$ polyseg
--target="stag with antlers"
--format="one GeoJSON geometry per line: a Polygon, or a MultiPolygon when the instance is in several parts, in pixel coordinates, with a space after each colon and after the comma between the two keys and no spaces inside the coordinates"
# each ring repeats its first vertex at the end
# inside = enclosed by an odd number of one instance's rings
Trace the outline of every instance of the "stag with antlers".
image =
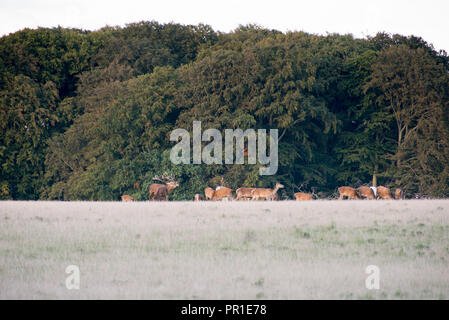
{"type": "Polygon", "coordinates": [[[158,200],[163,200],[168,201],[168,197],[171,192],[177,187],[179,186],[179,182],[175,181],[173,177],[169,176],[165,174],[161,177],[160,177],[156,175],[153,179],[154,180],[163,182],[163,184],[151,184],[149,188],[149,198],[151,201],[158,200]]]}
{"type": "MultiPolygon", "coordinates": [[[[311,189],[312,193],[300,192],[294,193],[294,198],[295,196],[296,201],[308,201],[313,200],[314,196],[316,198],[318,198],[318,195],[316,194],[316,190],[313,186],[311,189]]],[[[303,188],[304,184],[302,184],[299,186],[299,190],[301,190],[303,188]]]]}

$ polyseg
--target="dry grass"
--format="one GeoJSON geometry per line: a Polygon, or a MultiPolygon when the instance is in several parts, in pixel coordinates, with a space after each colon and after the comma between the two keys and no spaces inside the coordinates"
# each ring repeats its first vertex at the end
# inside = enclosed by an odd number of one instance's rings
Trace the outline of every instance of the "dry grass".
{"type": "Polygon", "coordinates": [[[416,200],[408,201],[216,202],[123,203],[115,202],[0,202],[0,299],[104,299],[108,298],[187,299],[440,299],[449,299],[449,200],[416,200]],[[72,264],[80,266],[81,290],[67,290],[65,286],[65,268],[72,264]],[[380,290],[368,290],[365,286],[365,267],[373,264],[380,267],[380,290]]]}

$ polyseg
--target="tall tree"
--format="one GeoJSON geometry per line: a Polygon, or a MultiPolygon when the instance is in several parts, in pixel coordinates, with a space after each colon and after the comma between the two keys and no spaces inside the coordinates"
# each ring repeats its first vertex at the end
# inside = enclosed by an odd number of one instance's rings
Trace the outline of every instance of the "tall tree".
{"type": "Polygon", "coordinates": [[[447,124],[444,116],[449,107],[448,92],[448,69],[424,48],[413,49],[403,45],[389,47],[381,51],[372,67],[371,80],[365,85],[365,91],[373,93],[373,102],[382,110],[388,110],[392,115],[395,121],[397,135],[396,139],[397,147],[393,158],[395,165],[392,172],[397,175],[396,183],[405,185],[412,191],[429,192],[432,188],[429,182],[433,180],[435,184],[440,185],[439,181],[445,178],[439,174],[446,171],[449,163],[445,157],[448,137],[447,124]],[[423,143],[427,148],[422,148],[423,143]]]}

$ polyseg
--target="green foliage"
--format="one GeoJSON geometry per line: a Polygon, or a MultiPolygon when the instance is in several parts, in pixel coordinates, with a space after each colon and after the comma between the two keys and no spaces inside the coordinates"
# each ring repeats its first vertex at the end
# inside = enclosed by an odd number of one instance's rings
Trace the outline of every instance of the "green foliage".
{"type": "Polygon", "coordinates": [[[394,128],[396,135],[395,141],[397,145],[392,159],[394,164],[389,171],[389,175],[394,178],[395,185],[403,185],[408,191],[432,194],[436,196],[446,196],[449,191],[447,172],[449,167],[449,136],[447,112],[449,107],[449,77],[447,68],[425,48],[411,48],[405,45],[397,45],[381,51],[372,67],[371,79],[366,85],[366,89],[372,92],[372,101],[381,111],[391,113],[395,123],[394,128]]]}
{"type": "Polygon", "coordinates": [[[345,168],[336,174],[336,179],[342,183],[358,184],[370,182],[373,174],[381,176],[389,166],[388,157],[395,153],[395,148],[394,139],[390,130],[394,126],[393,117],[390,112],[383,109],[379,109],[372,101],[371,97],[364,89],[365,86],[371,73],[371,66],[377,54],[372,50],[368,50],[363,53],[347,60],[344,69],[347,74],[344,81],[345,89],[349,96],[352,102],[343,114],[346,119],[344,122],[342,130],[337,139],[334,149],[341,162],[341,168],[345,168]]]}
{"type": "Polygon", "coordinates": [[[39,196],[42,175],[44,171],[45,142],[51,135],[60,120],[60,111],[58,107],[59,98],[57,90],[52,82],[48,82],[42,85],[23,75],[18,75],[13,78],[4,90],[0,91],[0,160],[1,164],[0,173],[3,189],[2,193],[16,199],[30,198],[35,199],[39,196]]]}
{"type": "Polygon", "coordinates": [[[94,32],[62,28],[25,30],[0,38],[0,199],[117,200],[126,193],[140,200],[148,200],[148,189],[155,175],[168,173],[181,182],[169,197],[174,200],[191,199],[207,186],[215,187],[223,183],[234,189],[243,186],[271,187],[278,181],[284,184],[287,196],[297,191],[333,191],[338,186],[368,184],[375,174],[381,184],[402,187],[409,193],[418,192],[441,197],[449,197],[449,145],[448,80],[449,60],[444,52],[437,52],[421,38],[383,34],[363,40],[335,34],[320,36],[299,32],[283,33],[253,25],[241,26],[230,33],[216,33],[207,25],[189,26],[151,22],[130,23],[125,28],[106,27],[94,32]],[[169,160],[169,133],[176,128],[190,129],[195,120],[202,120],[202,129],[279,129],[279,170],[276,176],[258,176],[258,165],[173,165],[169,160]]]}

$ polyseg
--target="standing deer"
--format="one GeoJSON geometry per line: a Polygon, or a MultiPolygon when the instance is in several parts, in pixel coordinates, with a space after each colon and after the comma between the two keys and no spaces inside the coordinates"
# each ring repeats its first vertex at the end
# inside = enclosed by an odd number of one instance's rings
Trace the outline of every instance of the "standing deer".
{"type": "Polygon", "coordinates": [[[209,187],[206,187],[204,191],[206,200],[212,200],[213,196],[214,196],[215,190],[209,187]]]}
{"type": "Polygon", "coordinates": [[[362,186],[357,189],[358,196],[359,195],[361,198],[365,198],[371,200],[375,200],[376,198],[374,194],[374,192],[372,188],[366,186],[362,186]]]}
{"type": "Polygon", "coordinates": [[[395,199],[398,200],[402,200],[404,198],[404,194],[402,189],[398,188],[396,188],[395,193],[395,199]]]}
{"type": "Polygon", "coordinates": [[[136,200],[132,197],[128,195],[122,195],[121,198],[122,201],[125,202],[131,202],[136,200]]]}
{"type": "Polygon", "coordinates": [[[257,200],[262,199],[269,200],[273,200],[274,197],[279,189],[284,188],[284,186],[282,184],[278,183],[277,182],[274,189],[264,188],[255,188],[252,192],[252,200],[257,200]]]}
{"type": "Polygon", "coordinates": [[[327,192],[321,192],[323,191],[317,193],[317,198],[322,199],[327,198],[329,197],[329,193],[327,192]]]}
{"type": "Polygon", "coordinates": [[[215,200],[213,201],[225,199],[232,200],[232,189],[225,187],[221,186],[215,190],[211,200],[215,200]]]}
{"type": "Polygon", "coordinates": [[[297,201],[301,201],[312,200],[312,194],[308,193],[297,192],[299,193],[295,193],[294,196],[297,201]]]}
{"type": "Polygon", "coordinates": [[[346,197],[349,199],[355,199],[359,200],[360,198],[355,189],[350,187],[345,186],[337,188],[340,195],[339,198],[339,200],[343,200],[345,196],[346,197]]]}
{"type": "Polygon", "coordinates": [[[377,195],[379,199],[393,200],[394,199],[391,193],[389,188],[381,186],[380,186],[378,187],[377,188],[377,195]]]}
{"type": "Polygon", "coordinates": [[[237,194],[236,200],[248,200],[252,198],[252,192],[256,189],[254,188],[240,188],[236,190],[236,196],[237,194]]]}
{"type": "Polygon", "coordinates": [[[163,200],[167,201],[169,195],[175,188],[179,186],[179,185],[180,184],[171,177],[166,175],[162,175],[164,176],[160,179],[159,176],[155,176],[152,180],[157,180],[165,183],[163,184],[151,184],[149,188],[149,198],[151,201],[158,200],[163,200]]]}

